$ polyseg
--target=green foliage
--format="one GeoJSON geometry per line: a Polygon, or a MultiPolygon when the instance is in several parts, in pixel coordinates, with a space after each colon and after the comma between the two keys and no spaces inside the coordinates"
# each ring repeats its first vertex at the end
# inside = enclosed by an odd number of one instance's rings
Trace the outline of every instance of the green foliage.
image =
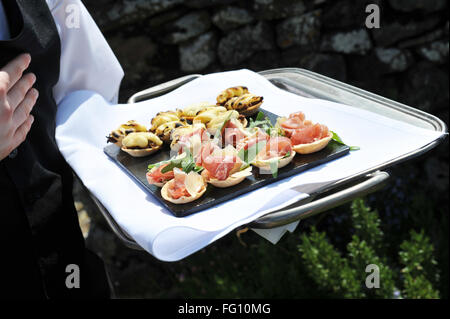
{"type": "Polygon", "coordinates": [[[433,284],[437,284],[439,281],[439,273],[437,267],[437,262],[434,258],[433,254],[434,250],[429,238],[425,236],[423,229],[419,234],[413,230],[410,233],[411,239],[402,243],[400,247],[401,251],[399,252],[400,262],[404,267],[401,269],[405,283],[403,292],[406,298],[439,298],[439,293],[433,289],[433,284]]]}
{"type": "Polygon", "coordinates": [[[437,263],[433,256],[433,246],[423,232],[417,233],[411,230],[411,240],[403,242],[400,246],[400,265],[389,263],[388,258],[380,255],[385,245],[383,241],[384,235],[380,227],[381,222],[377,213],[370,210],[361,199],[357,199],[351,204],[352,216],[352,221],[355,232],[347,246],[347,257],[343,257],[327,240],[324,233],[319,233],[313,226],[309,235],[303,234],[301,238],[302,242],[299,246],[302,258],[311,277],[321,289],[330,293],[334,296],[346,298],[393,298],[399,296],[398,284],[403,285],[402,293],[404,298],[439,298],[439,293],[432,287],[439,282],[439,276],[437,268],[437,263]],[[371,264],[378,266],[380,282],[379,288],[368,289],[364,284],[367,277],[366,267],[371,264]],[[403,278],[399,283],[399,277],[403,278]]]}
{"type": "Polygon", "coordinates": [[[376,211],[371,211],[364,203],[363,199],[356,199],[351,203],[352,220],[353,226],[355,230],[355,235],[361,239],[361,240],[366,242],[368,246],[373,248],[376,252],[380,253],[383,247],[382,239],[384,234],[380,227],[381,221],[376,211]]]}
{"type": "MultiPolygon", "coordinates": [[[[319,226],[309,228],[308,225],[325,221],[324,214],[319,218],[310,218],[292,234],[286,234],[278,244],[274,245],[250,231],[240,236],[245,245],[232,233],[195,254],[179,262],[166,264],[153,261],[153,269],[132,267],[129,273],[119,272],[123,276],[133,276],[141,274],[136,282],[127,286],[118,286],[121,296],[134,297],[138,294],[154,298],[240,298],[432,298],[445,297],[442,288],[436,289],[443,276],[439,277],[434,249],[431,240],[426,236],[424,231],[419,232],[411,231],[407,238],[400,237],[404,232],[395,233],[386,231],[387,224],[383,224],[384,233],[378,213],[367,207],[362,200],[357,200],[352,203],[349,224],[339,224],[336,228],[326,227],[327,233],[318,230],[319,226]],[[371,273],[365,271],[368,264],[377,264],[380,275],[380,287],[370,289],[366,287],[366,279],[371,273]],[[343,233],[349,235],[338,240],[343,233]],[[399,239],[393,241],[393,234],[399,239]]],[[[338,208],[345,214],[346,207],[338,208]]],[[[440,234],[433,234],[435,239],[440,234]]],[[[131,259],[127,263],[134,264],[131,259]]]]}
{"type": "Polygon", "coordinates": [[[324,290],[329,290],[338,297],[340,295],[345,298],[355,298],[364,297],[364,293],[360,290],[360,285],[357,279],[357,272],[349,266],[348,260],[342,257],[339,253],[325,238],[325,233],[318,233],[313,226],[310,236],[305,234],[301,236],[302,242],[299,248],[305,263],[308,273],[316,282],[319,287],[324,290]]]}
{"type": "Polygon", "coordinates": [[[379,275],[382,280],[382,283],[378,289],[365,289],[366,294],[368,297],[381,298],[393,298],[396,290],[395,283],[394,273],[387,264],[385,258],[381,258],[376,254],[374,249],[365,241],[360,239],[358,236],[354,235],[351,242],[347,245],[348,254],[350,263],[353,269],[357,270],[358,277],[357,278],[358,282],[365,282],[368,273],[365,272],[367,265],[373,264],[378,266],[379,270],[379,275]]]}

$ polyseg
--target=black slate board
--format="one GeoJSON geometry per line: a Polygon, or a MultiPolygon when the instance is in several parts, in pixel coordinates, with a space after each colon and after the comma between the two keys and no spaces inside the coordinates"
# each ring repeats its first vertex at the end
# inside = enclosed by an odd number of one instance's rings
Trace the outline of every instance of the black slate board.
{"type": "MultiPolygon", "coordinates": [[[[291,162],[291,163],[284,167],[279,169],[277,178],[273,178],[271,174],[259,174],[259,168],[253,167],[253,175],[248,177],[240,184],[227,188],[216,188],[209,183],[205,194],[194,202],[178,205],[165,201],[160,194],[160,188],[153,185],[149,185],[146,179],[146,174],[148,165],[169,159],[169,147],[165,148],[157,153],[147,157],[139,158],[135,158],[122,151],[114,144],[109,145],[104,148],[104,152],[115,162],[126,171],[129,175],[135,179],[170,211],[177,217],[183,217],[208,208],[241,195],[290,176],[294,175],[311,168],[342,156],[349,152],[349,147],[332,141],[324,149],[316,153],[305,155],[297,154],[291,162]]],[[[278,116],[266,110],[261,110],[274,124],[278,116]]]]}

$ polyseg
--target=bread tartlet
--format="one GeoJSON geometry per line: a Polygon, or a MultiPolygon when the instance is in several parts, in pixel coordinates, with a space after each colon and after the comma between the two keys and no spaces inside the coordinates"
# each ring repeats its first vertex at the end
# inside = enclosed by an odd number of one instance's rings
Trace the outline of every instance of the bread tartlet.
{"type": "Polygon", "coordinates": [[[333,136],[332,132],[329,132],[327,136],[321,139],[315,141],[311,143],[302,144],[294,145],[292,147],[294,151],[300,154],[310,154],[316,152],[317,152],[323,149],[328,145],[331,140],[333,136]]]}
{"type": "Polygon", "coordinates": [[[122,141],[124,137],[131,133],[136,132],[147,132],[147,128],[143,125],[140,124],[133,120],[129,120],[125,124],[121,124],[117,129],[112,131],[107,137],[107,143],[112,143],[118,146],[118,147],[122,147],[122,141]]]}
{"type": "Polygon", "coordinates": [[[166,200],[175,204],[183,204],[191,202],[196,200],[202,196],[206,191],[206,184],[204,180],[201,175],[193,171],[192,171],[187,174],[177,168],[174,168],[174,179],[173,179],[166,183],[164,185],[161,189],[161,196],[166,200]],[[178,196],[174,196],[175,193],[178,196]]]}
{"type": "Polygon", "coordinates": [[[142,157],[147,156],[154,153],[159,150],[162,146],[163,142],[154,134],[150,132],[135,132],[127,135],[122,141],[122,145],[121,149],[125,152],[134,157],[142,157]]]}

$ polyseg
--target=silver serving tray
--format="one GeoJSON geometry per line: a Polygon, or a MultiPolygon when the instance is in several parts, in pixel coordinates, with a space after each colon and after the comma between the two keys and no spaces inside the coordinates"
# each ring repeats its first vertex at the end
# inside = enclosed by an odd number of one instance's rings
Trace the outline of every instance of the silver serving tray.
{"type": "MultiPolygon", "coordinates": [[[[381,171],[393,165],[420,155],[428,151],[443,141],[447,134],[447,128],[444,122],[438,118],[425,112],[341,82],[307,70],[296,68],[283,68],[263,71],[258,73],[280,88],[305,97],[322,99],[354,106],[422,128],[444,133],[442,137],[422,147],[402,156],[378,166],[370,168],[363,172],[339,180],[322,183],[315,183],[299,186],[297,190],[310,194],[308,198],[282,209],[267,214],[246,225],[247,227],[265,229],[277,227],[301,220],[333,208],[377,190],[384,186],[389,177],[388,173],[381,171]]],[[[170,81],[139,92],[129,98],[128,103],[132,103],[156,97],[167,93],[201,76],[200,74],[193,74],[170,81]]],[[[106,209],[92,194],[91,196],[113,231],[127,247],[143,250],[115,221],[106,209]]]]}

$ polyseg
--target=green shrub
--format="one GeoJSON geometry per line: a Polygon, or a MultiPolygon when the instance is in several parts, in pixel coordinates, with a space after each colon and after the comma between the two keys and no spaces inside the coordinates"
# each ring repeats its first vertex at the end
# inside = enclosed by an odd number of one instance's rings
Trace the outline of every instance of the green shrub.
{"type": "Polygon", "coordinates": [[[401,271],[404,278],[404,286],[403,293],[406,298],[439,298],[439,293],[433,289],[433,286],[439,282],[439,273],[437,267],[437,263],[433,255],[434,249],[430,242],[429,238],[425,236],[423,230],[419,233],[412,230],[410,234],[412,239],[409,241],[404,241],[400,246],[401,250],[399,254],[400,259],[400,263],[403,267],[401,271]]]}
{"type": "Polygon", "coordinates": [[[433,246],[423,232],[418,233],[411,231],[411,240],[405,240],[400,246],[399,257],[399,263],[395,263],[381,254],[386,245],[383,241],[384,235],[380,227],[381,223],[377,213],[369,209],[364,203],[362,199],[357,199],[351,205],[354,234],[346,249],[347,255],[342,255],[329,242],[323,233],[319,233],[313,226],[309,235],[303,234],[301,238],[301,243],[298,248],[310,276],[323,291],[331,294],[335,297],[352,298],[439,298],[439,293],[432,287],[439,282],[439,274],[437,268],[437,263],[433,256],[433,246]],[[365,281],[368,275],[365,268],[371,264],[378,266],[380,282],[379,288],[366,288],[365,281]],[[398,287],[403,287],[400,291],[398,287]]]}

